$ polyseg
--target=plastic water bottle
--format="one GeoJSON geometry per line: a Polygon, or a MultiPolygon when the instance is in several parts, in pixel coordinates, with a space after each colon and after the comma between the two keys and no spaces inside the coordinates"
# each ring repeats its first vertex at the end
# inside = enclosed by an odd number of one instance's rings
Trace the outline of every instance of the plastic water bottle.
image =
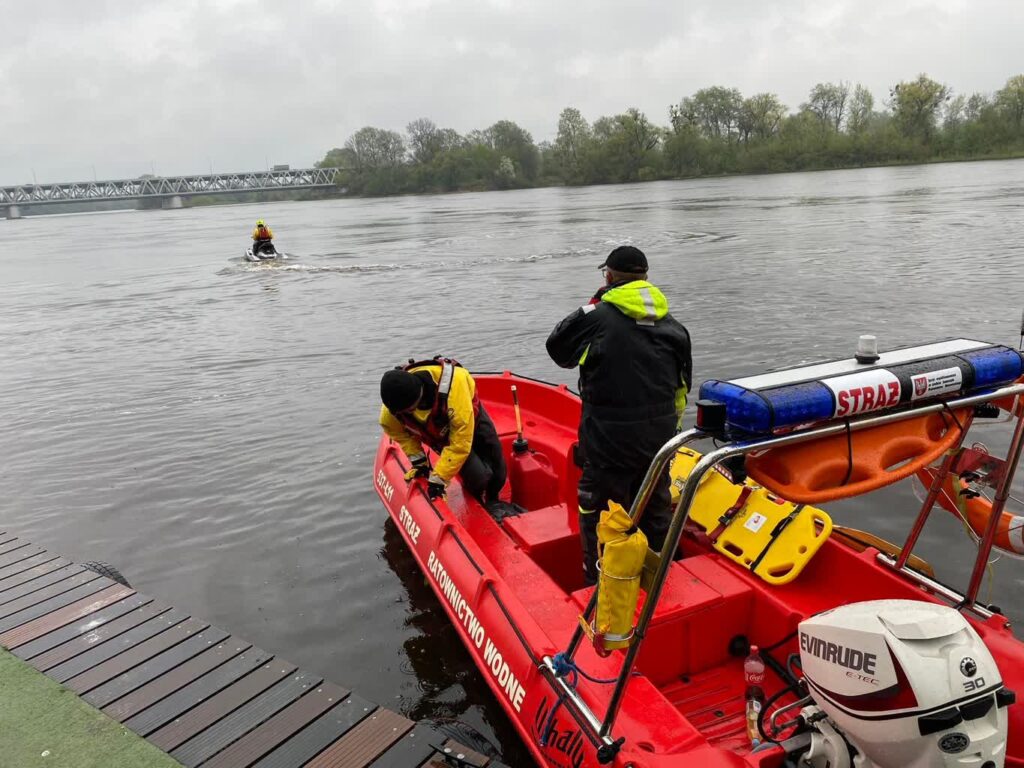
{"type": "Polygon", "coordinates": [[[757,646],[752,645],[749,653],[744,662],[744,675],[746,687],[745,696],[745,716],[747,733],[753,746],[757,746],[760,742],[760,735],[757,723],[764,699],[763,687],[765,679],[765,665],[757,646]]]}

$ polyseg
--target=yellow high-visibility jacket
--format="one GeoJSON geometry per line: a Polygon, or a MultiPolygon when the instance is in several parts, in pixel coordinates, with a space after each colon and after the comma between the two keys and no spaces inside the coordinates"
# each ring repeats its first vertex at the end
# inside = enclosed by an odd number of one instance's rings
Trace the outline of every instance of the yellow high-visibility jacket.
{"type": "Polygon", "coordinates": [[[264,240],[273,240],[273,234],[270,228],[266,226],[262,227],[262,228],[258,226],[253,229],[252,238],[255,241],[263,239],[264,240]]]}
{"type": "MultiPolygon", "coordinates": [[[[447,402],[448,427],[443,444],[430,446],[436,450],[440,449],[440,455],[433,472],[447,484],[461,469],[471,451],[475,426],[475,381],[466,369],[456,366],[447,402]]],[[[418,436],[411,434],[402,423],[386,406],[382,406],[379,422],[385,432],[401,446],[406,455],[411,457],[424,451],[418,436]]],[[[440,379],[442,368],[441,364],[429,364],[411,369],[410,372],[427,371],[436,384],[440,379]]],[[[418,423],[426,425],[431,414],[431,410],[416,410],[411,414],[418,423]]]]}

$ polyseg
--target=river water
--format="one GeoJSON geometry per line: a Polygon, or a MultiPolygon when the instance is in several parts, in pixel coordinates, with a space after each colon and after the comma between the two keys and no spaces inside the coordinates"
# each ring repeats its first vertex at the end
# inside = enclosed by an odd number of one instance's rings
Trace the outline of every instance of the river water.
{"type": "MultiPolygon", "coordinates": [[[[380,373],[410,357],[452,354],[477,370],[512,369],[530,376],[573,384],[576,377],[547,360],[543,343],[552,326],[599,287],[598,264],[614,245],[631,242],[646,251],[655,281],[693,337],[696,379],[733,376],[851,354],[858,334],[875,333],[883,348],[963,335],[1016,345],[1024,294],[1024,160],[593,187],[41,217],[0,223],[6,256],[0,283],[0,494],[2,527],[79,561],[102,559],[117,565],[135,585],[410,716],[463,722],[499,745],[508,763],[525,766],[529,759],[448,625],[376,498],[371,481],[380,373]],[[239,259],[257,217],[266,219],[293,260],[285,265],[247,265],[239,259]]],[[[912,515],[912,491],[898,487],[870,500],[831,509],[840,521],[900,539],[912,515]]],[[[972,549],[950,516],[939,515],[919,547],[951,582],[964,584],[972,549]]],[[[1005,559],[995,567],[995,595],[1011,614],[1024,614],[1023,565],[1005,559]]],[[[1000,448],[1006,438],[989,429],[980,436],[1000,448]]]]}

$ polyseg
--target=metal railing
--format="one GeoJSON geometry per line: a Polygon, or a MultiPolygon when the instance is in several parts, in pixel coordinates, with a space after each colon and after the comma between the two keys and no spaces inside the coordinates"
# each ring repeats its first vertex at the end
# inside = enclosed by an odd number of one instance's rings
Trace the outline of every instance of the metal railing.
{"type": "MultiPolygon", "coordinates": [[[[930,414],[978,405],[1000,399],[1024,395],[1024,384],[1013,384],[991,391],[918,406],[904,410],[833,423],[784,434],[751,439],[722,446],[702,456],[686,478],[659,556],[658,565],[640,612],[633,644],[628,648],[604,717],[598,717],[568,683],[556,674],[552,659],[545,658],[540,670],[592,730],[591,738],[611,747],[615,745],[610,736],[628,683],[659,598],[698,488],[706,473],[727,459],[760,451],[808,442],[848,432],[857,432],[930,414]]],[[[904,564],[925,522],[938,495],[930,493],[919,513],[905,549],[898,559],[880,556],[878,561],[905,576],[915,576],[913,580],[960,608],[971,608],[984,617],[991,612],[974,604],[980,579],[992,549],[998,519],[1008,496],[1010,485],[1024,447],[1024,418],[1024,414],[1017,417],[1017,423],[1006,460],[1006,471],[1000,481],[988,529],[980,543],[970,585],[965,595],[910,570],[904,564]]],[[[698,429],[692,429],[674,436],[658,451],[629,512],[635,525],[641,520],[656,483],[680,447],[714,435],[698,429]]],[[[565,654],[569,660],[573,659],[585,634],[582,625],[576,627],[565,654]]],[[[596,587],[583,614],[584,622],[590,622],[596,607],[598,591],[596,587]]],[[[952,460],[943,463],[935,482],[941,486],[952,466],[952,460]]],[[[961,443],[971,423],[969,419],[961,428],[961,443]]]]}

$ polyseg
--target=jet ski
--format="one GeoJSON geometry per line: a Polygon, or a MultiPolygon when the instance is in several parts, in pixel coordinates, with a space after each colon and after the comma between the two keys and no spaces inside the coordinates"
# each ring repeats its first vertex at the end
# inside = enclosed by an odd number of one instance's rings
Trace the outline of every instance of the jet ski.
{"type": "Polygon", "coordinates": [[[248,261],[253,262],[274,261],[286,258],[286,255],[278,252],[272,242],[266,242],[258,245],[247,248],[243,257],[248,261]]]}

